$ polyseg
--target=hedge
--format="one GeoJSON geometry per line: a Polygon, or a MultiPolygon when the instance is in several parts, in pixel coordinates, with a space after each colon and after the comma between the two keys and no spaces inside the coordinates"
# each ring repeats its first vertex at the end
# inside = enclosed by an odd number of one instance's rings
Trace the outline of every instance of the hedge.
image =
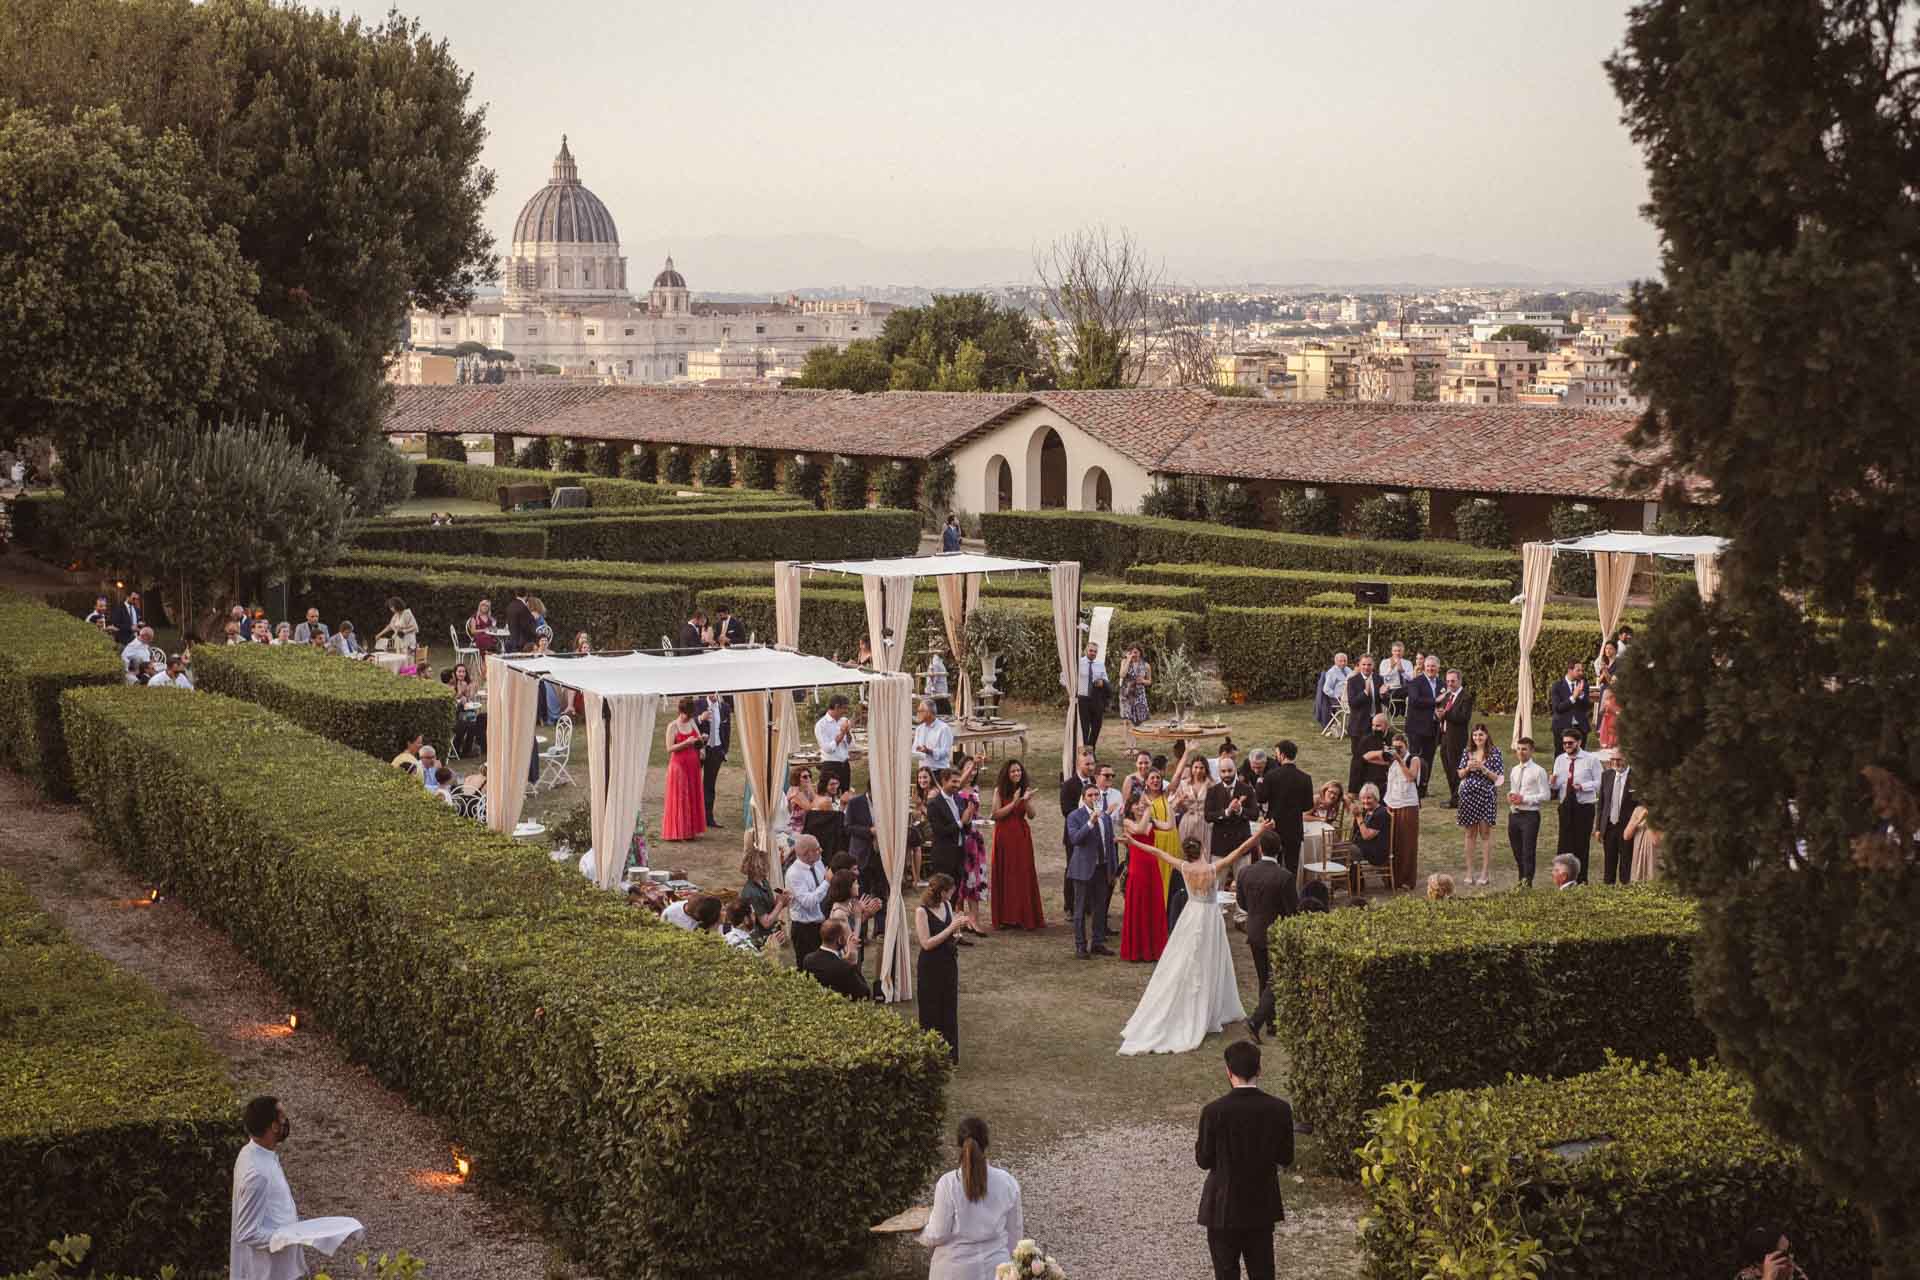
{"type": "MultiPolygon", "coordinates": [[[[1349,605],[1343,609],[1303,605],[1272,608],[1210,608],[1207,612],[1208,639],[1226,689],[1256,700],[1309,697],[1337,651],[1357,655],[1367,642],[1367,612],[1349,605]]],[[[1446,613],[1389,612],[1376,615],[1372,636],[1377,647],[1400,639],[1410,654],[1416,651],[1438,655],[1445,667],[1459,667],[1465,687],[1474,693],[1477,712],[1511,711],[1518,682],[1518,617],[1485,617],[1450,608],[1446,613]]],[[[1598,622],[1545,620],[1531,654],[1538,711],[1552,682],[1574,658],[1591,661],[1598,647],[1598,622]]]]}
{"type": "Polygon", "coordinates": [[[827,513],[808,511],[740,511],[721,515],[622,517],[569,522],[548,527],[548,556],[561,559],[704,560],[805,558],[822,560],[910,555],[919,548],[919,521],[916,513],[881,509],[827,513]]]}
{"type": "Polygon", "coordinates": [[[72,538],[72,525],[68,518],[64,494],[59,491],[41,491],[21,494],[7,501],[12,540],[41,560],[63,567],[75,561],[76,551],[72,538]]]}
{"type": "Polygon", "coordinates": [[[411,552],[465,554],[493,557],[544,557],[547,552],[547,525],[528,522],[511,524],[493,521],[457,521],[453,525],[393,524],[363,523],[353,530],[349,541],[353,547],[411,552]]]}
{"type": "Polygon", "coordinates": [[[1795,1150],[1767,1134],[1751,1115],[1752,1088],[1718,1063],[1683,1069],[1621,1060],[1593,1072],[1551,1081],[1524,1079],[1481,1090],[1401,1095],[1377,1114],[1362,1242],[1371,1276],[1400,1277],[1430,1273],[1420,1256],[1438,1246],[1463,1244],[1462,1223],[1488,1217],[1502,1241],[1536,1239],[1552,1255],[1547,1273],[1559,1280],[1594,1280],[1623,1276],[1727,1277],[1758,1259],[1737,1257],[1742,1237],[1756,1225],[1778,1224],[1789,1233],[1796,1263],[1820,1280],[1866,1280],[1872,1268],[1871,1235],[1865,1216],[1824,1193],[1795,1150]],[[1554,1154],[1553,1145],[1605,1138],[1576,1157],[1554,1154]],[[1476,1213],[1467,1207],[1476,1201],[1494,1206],[1476,1213]]]}
{"type": "Polygon", "coordinates": [[[349,552],[343,563],[351,565],[386,565],[409,570],[429,569],[505,578],[520,578],[536,589],[547,581],[562,579],[597,579],[661,583],[703,588],[738,584],[772,586],[774,562],[767,560],[675,563],[671,564],[613,560],[559,560],[496,558],[375,551],[349,552]]]}
{"type": "MultiPolygon", "coordinates": [[[[1516,637],[1520,615],[1520,607],[1505,601],[1496,603],[1478,600],[1450,601],[1412,596],[1396,598],[1389,604],[1375,607],[1376,617],[1410,613],[1458,613],[1464,615],[1507,619],[1515,629],[1516,637]]],[[[1590,623],[1594,636],[1594,650],[1599,646],[1599,622],[1596,607],[1590,602],[1550,602],[1543,604],[1542,618],[1590,623]]],[[[1352,591],[1316,593],[1301,603],[1314,607],[1355,609],[1352,591]]],[[[1623,610],[1622,623],[1643,623],[1650,611],[1642,609],[1623,610]]]]}
{"type": "Polygon", "coordinates": [[[1349,1172],[1382,1087],[1398,1079],[1420,1080],[1430,1089],[1475,1087],[1498,1082],[1511,1072],[1554,1077],[1595,1069],[1610,1049],[1635,1057],[1705,1058],[1713,1054],[1714,1039],[1693,1013],[1690,976],[1696,912],[1691,902],[1657,886],[1512,893],[1437,901],[1407,896],[1329,915],[1295,917],[1275,925],[1271,942],[1279,1035],[1289,1063],[1290,1096],[1300,1118],[1314,1125],[1324,1157],[1334,1169],[1349,1172]]]}
{"type": "MultiPolygon", "coordinates": [[[[554,472],[503,466],[483,466],[447,461],[429,460],[418,464],[414,487],[415,497],[453,497],[490,502],[497,501],[497,487],[503,484],[542,483],[552,487],[579,486],[587,489],[593,508],[625,508],[649,506],[675,500],[675,494],[685,489],[687,485],[661,484],[614,478],[583,472],[554,472]]],[[[747,503],[766,502],[768,495],[725,489],[725,497],[747,503]]]]}
{"type": "Polygon", "coordinates": [[[0,589],[0,763],[21,771],[55,799],[72,798],[65,742],[59,724],[59,696],[64,689],[85,685],[123,685],[124,672],[114,640],[92,625],[28,597],[0,589]]]}
{"type": "Polygon", "coordinates": [[[1225,528],[1201,523],[1149,517],[1074,511],[984,512],[980,518],[989,553],[1047,560],[1078,560],[1086,571],[1123,572],[1136,563],[1218,564],[1327,571],[1372,578],[1382,574],[1414,576],[1521,579],[1518,556],[1442,541],[1386,542],[1225,528]]]}
{"type": "Polygon", "coordinates": [[[76,1231],[93,1237],[88,1262],[104,1271],[150,1271],[177,1259],[195,1259],[190,1274],[223,1276],[229,1234],[231,1161],[246,1140],[238,1103],[223,1064],[190,1024],[170,1012],[151,987],[70,939],[12,876],[0,872],[0,1081],[0,1257],[0,1271],[26,1270],[45,1260],[48,1241],[76,1231]]]}
{"type": "Polygon", "coordinates": [[[254,706],[213,694],[159,701],[132,691],[82,690],[63,700],[81,794],[103,841],[218,927],[375,1077],[442,1121],[473,1161],[473,1176],[522,1189],[586,1265],[602,1273],[675,1278],[749,1273],[765,1267],[770,1240],[794,1274],[843,1274],[874,1220],[908,1205],[941,1161],[945,1048],[888,1011],[844,1000],[807,977],[658,922],[505,837],[474,827],[398,772],[254,706]],[[823,1100],[859,1098],[860,1124],[823,1100]],[[744,1177],[737,1138],[755,1153],[744,1177]]]}
{"type": "MultiPolygon", "coordinates": [[[[1239,565],[1157,563],[1133,565],[1125,571],[1128,582],[1184,585],[1204,590],[1210,604],[1256,607],[1300,603],[1321,592],[1341,591],[1346,604],[1352,605],[1354,585],[1361,580],[1350,572],[1312,570],[1262,569],[1239,565]]],[[[1510,581],[1503,577],[1460,578],[1375,575],[1363,580],[1387,583],[1395,596],[1504,603],[1514,595],[1510,581]]]]}
{"type": "MultiPolygon", "coordinates": [[[[1003,692],[1024,700],[1055,702],[1063,700],[1050,603],[1040,599],[1005,598],[991,603],[1026,616],[1031,630],[1027,646],[1031,656],[1025,661],[1002,662],[1000,686],[1003,692]]],[[[805,652],[835,654],[850,661],[868,632],[863,591],[808,586],[801,594],[800,646],[805,652]]],[[[1205,626],[1200,615],[1169,611],[1125,609],[1115,614],[1109,641],[1111,650],[1122,653],[1128,644],[1139,643],[1151,657],[1181,644],[1196,649],[1205,626]]],[[[721,602],[730,603],[738,616],[766,643],[776,637],[773,588],[744,587],[700,591],[694,599],[710,611],[721,602]]],[[[929,625],[940,627],[940,607],[936,593],[916,592],[907,624],[906,668],[918,671],[925,660],[925,637],[929,625]]]]}
{"type": "Polygon", "coordinates": [[[311,574],[297,613],[315,606],[332,628],[342,620],[352,620],[364,646],[390,615],[384,601],[398,595],[415,614],[421,643],[431,647],[436,672],[451,665],[449,625],[469,644],[463,627],[482,597],[493,601],[498,619],[515,586],[525,586],[547,606],[547,620],[554,630],[554,649],[570,650],[575,632],[587,631],[596,649],[657,648],[662,634],[673,636],[689,611],[689,590],[667,584],[538,578],[531,575],[435,572],[409,572],[386,565],[341,566],[311,574]]]}
{"type": "MultiPolygon", "coordinates": [[[[443,747],[452,740],[455,714],[451,688],[438,680],[402,677],[369,662],[355,662],[303,646],[204,645],[196,648],[196,673],[199,690],[224,694],[272,709],[308,730],[383,760],[390,760],[415,734],[443,747]]],[[[453,656],[448,652],[440,665],[450,665],[453,656]]]]}

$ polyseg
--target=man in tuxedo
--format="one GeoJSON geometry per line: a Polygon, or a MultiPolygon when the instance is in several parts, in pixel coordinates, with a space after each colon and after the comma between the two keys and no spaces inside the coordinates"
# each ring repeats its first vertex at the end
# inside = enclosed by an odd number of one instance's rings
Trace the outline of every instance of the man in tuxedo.
{"type": "Polygon", "coordinates": [[[1310,776],[1294,764],[1299,748],[1290,740],[1282,740],[1274,746],[1277,762],[1267,769],[1268,781],[1262,807],[1266,817],[1273,823],[1280,850],[1279,861],[1290,873],[1297,873],[1303,840],[1303,814],[1314,805],[1313,783],[1310,776]]]}
{"type": "Polygon", "coordinates": [[[1424,799],[1433,771],[1433,763],[1442,733],[1442,726],[1438,714],[1438,705],[1445,687],[1437,657],[1429,655],[1424,658],[1423,671],[1412,679],[1408,684],[1406,729],[1410,750],[1422,763],[1418,788],[1419,793],[1424,799]]]}
{"type": "Polygon", "coordinates": [[[682,654],[697,654],[705,651],[706,645],[706,617],[704,609],[696,607],[689,618],[681,625],[677,645],[677,651],[682,654]]]}
{"type": "Polygon", "coordinates": [[[733,614],[729,605],[723,604],[716,606],[713,630],[716,643],[730,647],[745,644],[747,640],[747,631],[744,622],[733,614]]]}
{"type": "Polygon", "coordinates": [[[732,706],[730,698],[715,695],[696,700],[695,721],[702,732],[704,741],[701,749],[703,788],[707,827],[714,829],[724,829],[716,819],[716,798],[717,780],[730,748],[732,706]]]}
{"type": "Polygon", "coordinates": [[[1602,846],[1604,884],[1629,883],[1632,864],[1632,846],[1625,838],[1625,829],[1638,802],[1630,781],[1630,771],[1623,756],[1615,753],[1601,779],[1596,810],[1596,818],[1602,846]]]}
{"type": "Polygon", "coordinates": [[[1569,664],[1566,674],[1555,682],[1551,689],[1552,727],[1557,739],[1571,730],[1576,731],[1583,740],[1591,730],[1591,703],[1585,678],[1583,662],[1577,660],[1569,664]]]}
{"type": "Polygon", "coordinates": [[[871,1000],[874,992],[858,969],[856,945],[845,923],[836,919],[829,919],[821,926],[820,947],[806,955],[799,967],[809,974],[824,987],[837,992],[851,1000],[871,1000]]]}
{"type": "Polygon", "coordinates": [[[1268,934],[1276,919],[1296,914],[1298,907],[1296,873],[1271,857],[1282,850],[1282,840],[1277,830],[1264,832],[1236,882],[1237,902],[1246,915],[1245,934],[1260,990],[1258,1006],[1245,1024],[1254,1042],[1260,1043],[1262,1032],[1273,1030],[1274,1000],[1271,983],[1268,934]]]}
{"type": "Polygon", "coordinates": [[[501,612],[501,621],[508,631],[507,652],[513,653],[531,652],[538,642],[537,624],[526,601],[527,587],[514,587],[512,593],[513,597],[501,612]]]}
{"type": "MultiPolygon", "coordinates": [[[[1065,829],[1066,820],[1082,805],[1086,788],[1095,783],[1094,751],[1088,747],[1081,750],[1077,772],[1073,775],[1063,779],[1059,795],[1059,804],[1063,822],[1063,853],[1071,860],[1071,840],[1065,829]]],[[[1070,870],[1063,874],[1063,899],[1065,912],[1070,916],[1073,912],[1075,886],[1070,870]]]]}
{"type": "Polygon", "coordinates": [[[1374,669],[1374,657],[1364,653],[1358,661],[1356,674],[1349,679],[1347,690],[1348,713],[1347,732],[1351,747],[1351,756],[1348,793],[1356,793],[1363,781],[1361,741],[1368,735],[1375,716],[1386,711],[1384,688],[1374,669]]]}
{"type": "Polygon", "coordinates": [[[141,597],[139,591],[128,591],[121,604],[113,607],[110,617],[109,627],[117,643],[124,647],[133,642],[145,620],[141,597]]]}
{"type": "Polygon", "coordinates": [[[1457,668],[1447,671],[1446,685],[1436,706],[1436,716],[1441,726],[1440,752],[1450,792],[1446,808],[1458,808],[1459,761],[1467,746],[1474,707],[1474,696],[1464,688],[1461,675],[1457,668]]]}
{"type": "Polygon", "coordinates": [[[1106,944],[1106,919],[1112,879],[1118,868],[1113,821],[1105,812],[1103,793],[1096,783],[1086,786],[1082,804],[1068,816],[1066,825],[1069,854],[1067,873],[1075,888],[1073,912],[1076,957],[1086,959],[1093,955],[1113,956],[1106,944]]]}
{"type": "Polygon", "coordinates": [[[1084,743],[1089,748],[1096,748],[1103,721],[1109,693],[1109,686],[1105,665],[1097,645],[1090,640],[1077,666],[1077,701],[1084,743]]]}
{"type": "Polygon", "coordinates": [[[963,805],[958,796],[959,774],[951,769],[937,772],[938,792],[927,799],[925,807],[932,840],[928,863],[932,872],[947,874],[957,882],[962,878],[964,830],[962,823],[963,805]]]}
{"type": "MultiPolygon", "coordinates": [[[[864,893],[886,902],[892,890],[877,842],[875,821],[869,796],[863,793],[850,792],[845,799],[842,813],[847,852],[853,857],[864,893]]],[[[875,915],[872,931],[876,936],[884,933],[884,914],[875,915]]]]}
{"type": "Polygon", "coordinates": [[[1275,1224],[1285,1218],[1279,1185],[1279,1170],[1293,1161],[1293,1118],[1290,1104],[1263,1092],[1257,1085],[1262,1060],[1259,1048],[1249,1041],[1237,1041],[1226,1046],[1224,1056],[1231,1090],[1202,1109],[1196,1147],[1196,1164],[1208,1172],[1199,1208],[1198,1223],[1206,1227],[1215,1280],[1239,1280],[1243,1260],[1248,1280],[1274,1280],[1273,1236],[1275,1224]]]}

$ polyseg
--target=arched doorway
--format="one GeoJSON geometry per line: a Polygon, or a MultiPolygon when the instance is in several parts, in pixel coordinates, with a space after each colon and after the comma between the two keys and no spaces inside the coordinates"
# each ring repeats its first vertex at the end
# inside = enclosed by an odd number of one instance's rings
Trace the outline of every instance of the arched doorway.
{"type": "Polygon", "coordinates": [[[986,480],[989,509],[997,511],[1007,511],[1013,508],[1013,471],[1005,456],[995,455],[988,460],[986,480]]]}
{"type": "Polygon", "coordinates": [[[1095,466],[1089,468],[1083,477],[1081,488],[1081,510],[1109,512],[1113,509],[1113,497],[1111,480],[1103,467],[1095,466]]]}
{"type": "Polygon", "coordinates": [[[1043,509],[1064,509],[1067,505],[1067,463],[1064,442],[1056,430],[1048,428],[1042,440],[1040,451],[1040,481],[1039,506],[1043,509]]]}

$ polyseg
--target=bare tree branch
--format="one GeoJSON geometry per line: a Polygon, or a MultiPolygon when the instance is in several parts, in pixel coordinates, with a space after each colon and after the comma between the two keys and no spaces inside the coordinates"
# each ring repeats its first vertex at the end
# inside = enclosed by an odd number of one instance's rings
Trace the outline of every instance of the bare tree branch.
{"type": "Polygon", "coordinates": [[[1155,336],[1153,309],[1164,284],[1164,266],[1148,262],[1133,235],[1124,229],[1113,230],[1103,224],[1079,229],[1035,252],[1034,269],[1046,298],[1060,386],[1072,388],[1132,387],[1138,385],[1149,361],[1155,336]]]}

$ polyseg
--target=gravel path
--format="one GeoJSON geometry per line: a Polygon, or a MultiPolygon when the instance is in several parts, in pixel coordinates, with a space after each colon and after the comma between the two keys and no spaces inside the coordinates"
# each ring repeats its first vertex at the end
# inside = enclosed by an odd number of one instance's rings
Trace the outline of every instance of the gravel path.
{"type": "Polygon", "coordinates": [[[146,888],[98,846],[79,808],[48,803],[19,775],[0,769],[0,865],[19,876],[78,941],[151,983],[228,1060],[239,1094],[273,1093],[282,1099],[294,1128],[283,1159],[302,1216],[351,1215],[368,1224],[366,1244],[374,1253],[404,1249],[428,1261],[431,1275],[452,1280],[535,1280],[576,1275],[537,1233],[537,1222],[524,1206],[493,1191],[484,1196],[459,1185],[450,1172],[450,1140],[439,1128],[349,1060],[329,1036],[315,1031],[288,1032],[286,1001],[255,966],[178,903],[145,904],[146,888]]]}

